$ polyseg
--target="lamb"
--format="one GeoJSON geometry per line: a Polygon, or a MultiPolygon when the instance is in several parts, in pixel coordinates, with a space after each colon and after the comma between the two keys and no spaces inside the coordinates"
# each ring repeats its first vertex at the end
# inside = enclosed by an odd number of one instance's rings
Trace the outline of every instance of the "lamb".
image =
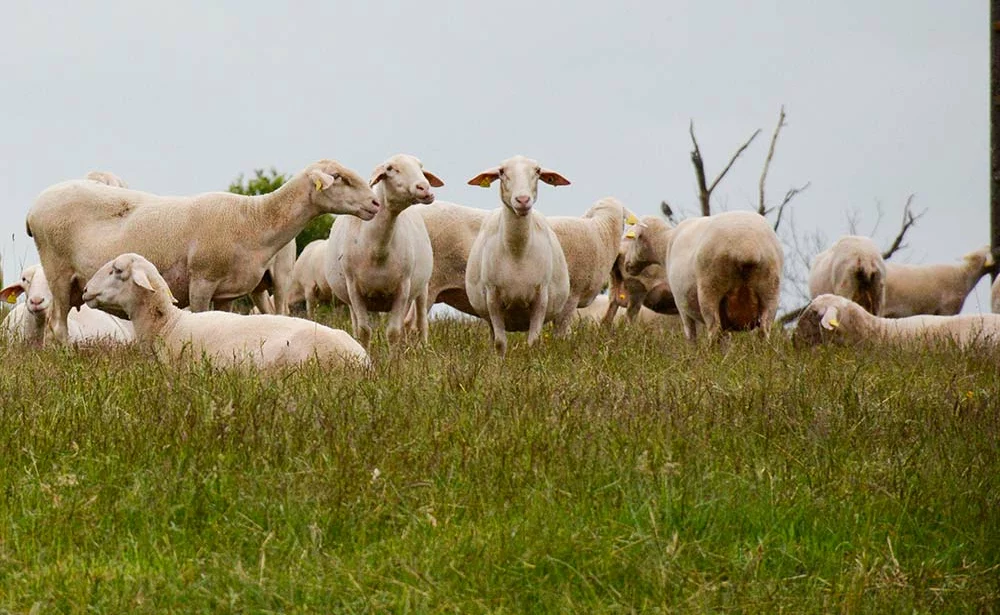
{"type": "Polygon", "coordinates": [[[822,294],[812,300],[798,320],[793,339],[796,346],[813,345],[829,341],[841,344],[846,344],[870,341],[876,342],[907,343],[951,340],[963,348],[980,342],[994,346],[1000,343],[1000,315],[990,313],[945,316],[929,315],[919,315],[896,319],[872,315],[862,306],[847,298],[831,294],[822,294]]]}
{"type": "Polygon", "coordinates": [[[880,251],[869,237],[849,235],[840,238],[829,247],[814,258],[810,269],[809,282],[810,296],[814,298],[822,294],[835,294],[852,300],[874,315],[880,315],[885,303],[886,264],[883,259],[880,251]]]}
{"type": "Polygon", "coordinates": [[[433,252],[426,227],[420,214],[406,209],[417,203],[431,204],[435,197],[430,188],[443,186],[443,181],[424,169],[421,161],[411,155],[397,154],[376,167],[368,184],[377,189],[383,208],[369,223],[356,218],[342,217],[336,219],[327,243],[326,277],[335,298],[349,305],[354,334],[364,347],[368,348],[372,333],[368,312],[390,312],[385,334],[390,344],[398,343],[403,333],[403,322],[411,303],[415,304],[417,328],[423,341],[427,340],[428,283],[434,266],[433,252]]]}
{"type": "Polygon", "coordinates": [[[42,192],[27,215],[27,233],[33,237],[54,294],[49,325],[54,340],[66,340],[66,317],[71,306],[80,305],[82,285],[106,261],[123,252],[141,252],[159,269],[182,307],[188,305],[194,313],[207,310],[213,300],[222,302],[247,294],[257,287],[270,260],[302,230],[311,218],[326,212],[343,213],[371,220],[380,207],[372,190],[357,173],[330,159],[311,164],[275,192],[255,197],[216,192],[187,197],[166,197],[80,180],[59,183],[42,192]]]}
{"type": "Polygon", "coordinates": [[[153,345],[162,358],[173,359],[205,357],[214,364],[225,367],[246,365],[258,368],[270,368],[299,365],[314,357],[323,362],[352,366],[369,366],[369,360],[365,350],[344,331],[329,328],[307,320],[279,315],[264,315],[252,316],[216,311],[196,313],[178,309],[168,284],[151,262],[138,254],[125,253],[102,265],[86,284],[82,297],[89,307],[124,311],[134,324],[137,341],[142,344],[153,345]]]}
{"type": "Polygon", "coordinates": [[[983,276],[993,270],[995,264],[991,249],[987,246],[964,255],[961,264],[914,265],[886,263],[886,298],[882,316],[895,318],[921,314],[944,315],[954,315],[960,312],[967,296],[983,276]]]}
{"type": "Polygon", "coordinates": [[[532,210],[537,194],[538,179],[554,186],[569,185],[569,181],[558,173],[541,167],[537,161],[521,156],[515,156],[473,178],[467,183],[484,187],[499,179],[502,207],[494,210],[483,224],[471,249],[466,275],[466,289],[469,300],[478,315],[489,320],[495,349],[503,357],[507,348],[506,331],[528,331],[527,341],[530,346],[539,338],[543,324],[561,316],[570,292],[569,274],[564,254],[558,239],[545,218],[532,210]]]}
{"type": "Polygon", "coordinates": [[[600,200],[581,217],[551,217],[547,220],[558,239],[566,260],[570,283],[570,294],[561,314],[556,320],[556,334],[563,334],[567,331],[577,308],[588,306],[607,284],[618,255],[621,234],[626,224],[635,224],[638,220],[620,201],[612,197],[607,197],[600,200]]]}
{"type": "Polygon", "coordinates": [[[91,171],[86,175],[85,179],[96,181],[112,187],[128,188],[128,184],[122,179],[113,173],[102,171],[91,171]]]}
{"type": "Polygon", "coordinates": [[[325,274],[326,268],[327,239],[317,239],[307,244],[294,264],[292,275],[292,283],[288,302],[290,306],[305,300],[308,319],[315,320],[316,305],[320,302],[329,302],[334,298],[325,274]]]}
{"type": "Polygon", "coordinates": [[[777,235],[763,217],[755,212],[733,211],[705,217],[687,219],[679,223],[670,234],[667,249],[668,280],[684,326],[685,336],[693,342],[696,337],[696,322],[706,326],[710,340],[716,340],[721,332],[758,329],[763,338],[768,339],[778,306],[783,254],[777,235]]]}
{"type": "MultiPolygon", "coordinates": [[[[52,300],[52,296],[45,273],[41,266],[36,264],[24,269],[18,282],[0,290],[0,302],[14,303],[22,292],[26,295],[26,302],[17,305],[4,319],[4,330],[13,337],[33,345],[41,345],[52,300]]],[[[68,315],[68,340],[73,343],[107,342],[114,343],[127,343],[134,340],[134,330],[131,323],[101,311],[82,306],[68,315]]]]}
{"type": "Polygon", "coordinates": [[[677,314],[677,307],[668,283],[665,263],[667,246],[672,227],[666,221],[654,216],[644,216],[622,236],[619,247],[619,255],[612,272],[612,282],[609,294],[616,299],[608,304],[603,321],[606,326],[612,323],[620,306],[624,303],[628,319],[633,322],[643,307],[660,314],[677,314]]]}

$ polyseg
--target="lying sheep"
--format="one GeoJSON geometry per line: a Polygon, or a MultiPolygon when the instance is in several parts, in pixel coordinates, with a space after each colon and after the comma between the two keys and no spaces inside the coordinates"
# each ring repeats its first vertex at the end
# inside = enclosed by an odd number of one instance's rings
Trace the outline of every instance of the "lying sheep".
{"type": "MultiPolygon", "coordinates": [[[[42,343],[52,296],[47,279],[41,265],[33,265],[23,270],[19,281],[0,290],[0,302],[11,304],[16,302],[18,295],[26,294],[26,301],[17,305],[5,318],[3,328],[8,334],[29,344],[38,345],[42,343]]],[[[134,340],[134,330],[131,323],[101,311],[91,309],[85,305],[68,314],[68,340],[72,343],[106,342],[117,343],[128,343],[134,340]]]]}
{"type": "Polygon", "coordinates": [[[667,251],[668,280],[683,323],[686,337],[693,341],[696,336],[696,323],[703,323],[711,340],[716,340],[721,332],[759,329],[761,335],[767,340],[778,306],[780,282],[783,263],[783,253],[777,236],[765,219],[755,212],[733,211],[705,217],[687,219],[679,223],[670,234],[667,251]]]}
{"type": "Polygon", "coordinates": [[[577,308],[588,306],[607,284],[618,255],[621,234],[626,223],[633,224],[639,220],[618,200],[612,197],[607,197],[600,200],[581,217],[549,217],[548,222],[558,239],[566,260],[570,284],[569,298],[556,322],[556,333],[561,334],[567,331],[577,308]]]}
{"type": "Polygon", "coordinates": [[[885,299],[886,265],[878,248],[869,237],[850,235],[842,237],[814,258],[810,268],[809,281],[810,296],[814,298],[822,294],[834,294],[851,299],[873,314],[880,315],[885,299]]]}
{"type": "Polygon", "coordinates": [[[918,315],[898,319],[879,317],[871,314],[860,305],[844,297],[831,294],[822,294],[812,300],[798,320],[793,339],[796,345],[813,345],[829,341],[844,344],[864,342],[925,342],[951,340],[963,347],[978,343],[994,345],[1000,343],[1000,314],[972,314],[953,316],[918,315]]]}
{"type": "Polygon", "coordinates": [[[434,266],[433,252],[426,227],[420,214],[406,209],[417,203],[431,204],[435,198],[431,188],[443,186],[443,182],[433,174],[425,170],[419,159],[399,153],[376,167],[371,176],[370,185],[376,189],[383,208],[371,221],[365,222],[353,217],[336,218],[327,244],[326,277],[335,298],[349,305],[354,334],[364,347],[368,347],[372,333],[368,312],[389,312],[386,335],[390,345],[398,342],[402,335],[403,322],[411,303],[415,305],[417,327],[422,339],[427,340],[428,283],[434,266]]]}
{"type": "Polygon", "coordinates": [[[466,272],[466,287],[469,300],[478,315],[489,321],[496,351],[503,357],[507,349],[506,331],[528,331],[527,342],[531,346],[540,336],[542,324],[560,317],[570,292],[567,264],[560,243],[544,216],[531,210],[537,198],[538,179],[553,186],[569,185],[569,181],[556,172],[544,169],[534,160],[521,156],[515,156],[469,180],[469,184],[484,187],[499,179],[502,206],[490,214],[473,243],[466,272]]]}
{"type": "Polygon", "coordinates": [[[219,366],[251,365],[261,368],[299,365],[314,357],[323,362],[352,365],[368,365],[369,360],[364,349],[344,331],[329,328],[307,320],[278,315],[251,316],[219,311],[192,313],[177,308],[169,286],[151,262],[137,254],[127,252],[101,266],[85,286],[82,299],[92,308],[123,310],[134,324],[137,341],[154,345],[161,354],[172,359],[205,357],[219,366]]]}
{"type": "Polygon", "coordinates": [[[886,264],[886,298],[882,316],[896,318],[919,314],[952,315],[959,313],[967,296],[974,288],[980,279],[994,268],[994,258],[988,246],[965,255],[960,264],[943,264],[921,265],[898,264],[890,262],[886,264]]]}
{"type": "Polygon", "coordinates": [[[327,239],[317,239],[307,244],[294,264],[292,275],[292,283],[288,301],[289,306],[305,301],[308,319],[315,320],[316,305],[321,302],[330,302],[333,298],[332,290],[326,278],[326,269],[327,239]]]}
{"type": "Polygon", "coordinates": [[[604,325],[610,325],[616,315],[618,308],[624,304],[627,318],[633,322],[643,307],[656,313],[677,315],[678,311],[667,278],[667,271],[665,266],[668,241],[672,228],[666,221],[654,216],[644,216],[621,237],[618,258],[612,272],[611,294],[616,300],[609,303],[603,321],[604,325]]]}
{"type": "Polygon", "coordinates": [[[55,340],[66,340],[66,318],[70,307],[81,303],[82,284],[106,261],[123,252],[141,252],[159,268],[181,306],[189,305],[193,312],[206,311],[213,300],[224,302],[252,292],[258,285],[270,260],[301,231],[311,219],[323,213],[346,213],[370,220],[380,208],[372,190],[358,174],[330,159],[313,163],[274,192],[257,197],[218,192],[188,197],[167,197],[107,186],[86,179],[59,183],[43,191],[27,214],[27,231],[34,239],[54,295],[49,324],[55,340]]]}

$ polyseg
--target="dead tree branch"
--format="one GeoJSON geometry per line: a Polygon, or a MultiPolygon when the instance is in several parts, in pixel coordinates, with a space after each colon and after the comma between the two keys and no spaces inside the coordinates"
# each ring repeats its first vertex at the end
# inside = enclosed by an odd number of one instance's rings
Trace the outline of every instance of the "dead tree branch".
{"type": "MultiPolygon", "coordinates": [[[[792,188],[788,190],[782,202],[777,208],[778,212],[776,218],[773,228],[776,232],[777,231],[781,222],[782,216],[786,207],[795,196],[809,188],[812,182],[808,182],[800,188],[792,188]]],[[[765,215],[775,208],[770,208],[760,215],[765,215]]]]}
{"type": "Polygon", "coordinates": [[[677,221],[674,213],[667,201],[663,200],[660,205],[661,211],[668,220],[672,225],[676,225],[677,221]]]}
{"type": "Polygon", "coordinates": [[[702,215],[707,216],[711,214],[710,201],[711,194],[739,157],[761,131],[757,129],[735,152],[727,164],[710,185],[708,185],[704,167],[704,163],[694,131],[692,119],[689,126],[689,131],[694,148],[690,155],[695,171],[698,184],[702,215]]]}
{"type": "Polygon", "coordinates": [[[906,247],[902,242],[907,231],[926,213],[926,209],[916,214],[913,213],[911,206],[914,196],[912,193],[907,199],[904,209],[901,229],[889,248],[882,254],[883,259],[887,260],[898,250],[906,247]]]}
{"type": "Polygon", "coordinates": [[[781,129],[785,124],[785,112],[783,104],[780,109],[778,122],[774,130],[759,182],[759,202],[758,213],[763,216],[767,213],[765,198],[765,184],[770,164],[774,154],[777,140],[781,129]]]}

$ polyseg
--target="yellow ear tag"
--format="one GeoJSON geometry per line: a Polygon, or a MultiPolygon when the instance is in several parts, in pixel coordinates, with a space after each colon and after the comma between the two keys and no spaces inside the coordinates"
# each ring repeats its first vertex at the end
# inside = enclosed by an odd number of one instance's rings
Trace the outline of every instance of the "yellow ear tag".
{"type": "Polygon", "coordinates": [[[12,304],[16,303],[17,299],[16,295],[12,294],[9,294],[6,300],[6,302],[12,304]]]}
{"type": "Polygon", "coordinates": [[[627,238],[631,239],[635,239],[636,238],[636,234],[634,230],[629,230],[623,235],[627,238]]]}
{"type": "Polygon", "coordinates": [[[488,178],[483,178],[479,184],[481,187],[485,188],[489,188],[491,183],[490,179],[488,178]]]}
{"type": "Polygon", "coordinates": [[[316,191],[322,191],[322,184],[321,180],[317,178],[317,179],[314,180],[315,186],[316,191]]]}
{"type": "Polygon", "coordinates": [[[626,295],[624,294],[620,294],[619,297],[620,300],[624,300],[626,299],[626,295]]]}
{"type": "Polygon", "coordinates": [[[829,325],[834,328],[838,328],[840,323],[837,319],[830,319],[828,322],[829,325]]]}
{"type": "Polygon", "coordinates": [[[639,221],[637,217],[633,213],[629,213],[628,216],[625,221],[627,225],[633,225],[637,223],[639,221]]]}

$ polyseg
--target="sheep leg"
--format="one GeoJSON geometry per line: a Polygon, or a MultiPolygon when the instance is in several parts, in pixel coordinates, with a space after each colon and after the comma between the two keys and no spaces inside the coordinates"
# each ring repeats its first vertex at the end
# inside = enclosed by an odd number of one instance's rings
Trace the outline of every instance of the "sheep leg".
{"type": "Polygon", "coordinates": [[[557,318],[555,324],[555,335],[562,337],[568,333],[572,319],[577,307],[579,301],[577,297],[571,295],[567,300],[563,308],[557,318]]]}
{"type": "Polygon", "coordinates": [[[532,307],[527,338],[528,347],[534,344],[540,336],[542,327],[544,323],[544,318],[546,314],[548,301],[548,287],[542,287],[539,292],[534,301],[532,307]]]}
{"type": "Polygon", "coordinates": [[[73,276],[71,271],[62,275],[49,277],[49,282],[52,299],[48,312],[48,324],[43,343],[49,343],[53,341],[60,344],[65,344],[68,340],[68,315],[71,308],[70,303],[71,290],[73,282],[73,276]]]}
{"type": "Polygon", "coordinates": [[[507,341],[502,307],[497,292],[492,288],[487,286],[486,293],[486,300],[494,347],[497,353],[504,358],[507,348],[507,341]]]}
{"type": "Polygon", "coordinates": [[[428,311],[427,307],[428,299],[426,288],[422,292],[418,294],[412,308],[416,310],[416,326],[424,343],[428,342],[428,311]]]}
{"type": "Polygon", "coordinates": [[[681,311],[680,315],[684,331],[685,338],[690,342],[694,342],[696,339],[697,331],[695,319],[690,316],[683,311],[681,311]]]}
{"type": "Polygon", "coordinates": [[[315,320],[316,302],[316,295],[313,288],[308,288],[305,293],[306,311],[308,319],[315,320]]]}
{"type": "Polygon", "coordinates": [[[209,311],[212,299],[218,285],[217,281],[205,279],[192,279],[189,285],[189,306],[191,312],[200,312],[209,311]]]}
{"type": "Polygon", "coordinates": [[[713,343],[717,341],[721,334],[721,321],[719,313],[719,307],[720,299],[709,297],[706,286],[699,284],[697,292],[699,309],[708,335],[709,341],[713,343]]]}
{"type": "Polygon", "coordinates": [[[274,313],[281,315],[289,315],[290,311],[288,303],[288,292],[289,290],[285,284],[275,284],[272,297],[274,313]]]}
{"type": "Polygon", "coordinates": [[[629,298],[629,303],[626,312],[626,316],[629,321],[634,323],[644,303],[647,293],[644,289],[643,291],[632,293],[629,298]]]}
{"type": "Polygon", "coordinates": [[[259,287],[250,294],[253,303],[262,314],[272,314],[276,313],[274,307],[267,290],[259,287]]]}
{"type": "Polygon", "coordinates": [[[403,279],[397,291],[391,308],[386,330],[386,336],[390,345],[394,345],[398,343],[402,336],[403,322],[411,303],[410,299],[411,279],[407,277],[403,279]]]}
{"type": "Polygon", "coordinates": [[[605,328],[610,328],[613,324],[614,319],[618,312],[619,306],[613,295],[610,298],[607,310],[601,320],[601,326],[605,328]]]}
{"type": "Polygon", "coordinates": [[[372,335],[372,329],[369,320],[369,315],[362,295],[355,285],[353,277],[347,278],[347,286],[353,330],[354,335],[364,348],[368,348],[372,335]]]}

